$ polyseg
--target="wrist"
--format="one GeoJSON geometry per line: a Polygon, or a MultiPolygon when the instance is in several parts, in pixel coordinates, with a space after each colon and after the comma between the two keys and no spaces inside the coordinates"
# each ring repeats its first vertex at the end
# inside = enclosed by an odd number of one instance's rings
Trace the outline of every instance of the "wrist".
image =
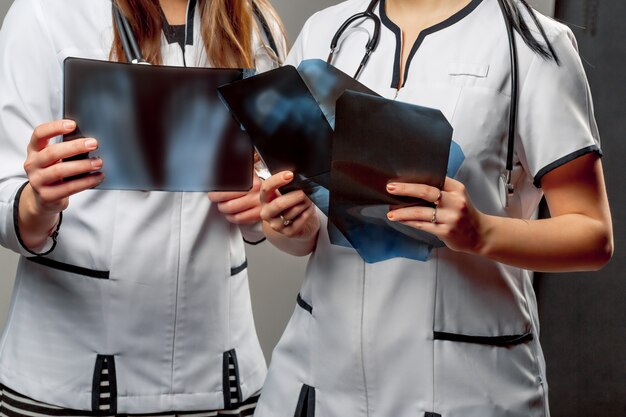
{"type": "Polygon", "coordinates": [[[60,212],[44,210],[37,203],[32,187],[27,183],[20,196],[18,207],[18,223],[17,221],[18,232],[25,246],[29,248],[37,248],[45,244],[47,240],[55,231],[60,219],[60,212]]]}
{"type": "Polygon", "coordinates": [[[493,242],[494,231],[497,227],[499,218],[496,216],[492,216],[480,213],[479,218],[479,225],[477,228],[477,236],[475,244],[472,251],[473,254],[489,258],[492,256],[494,247],[493,242]]]}

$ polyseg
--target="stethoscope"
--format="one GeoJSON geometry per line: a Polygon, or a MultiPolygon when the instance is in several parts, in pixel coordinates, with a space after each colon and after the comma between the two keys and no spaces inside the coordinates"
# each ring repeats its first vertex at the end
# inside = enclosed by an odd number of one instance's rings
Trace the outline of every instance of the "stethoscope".
{"type": "MultiPolygon", "coordinates": [[[[513,28],[506,12],[509,6],[502,0],[498,0],[499,5],[504,18],[508,36],[510,51],[511,81],[511,102],[509,114],[508,131],[508,142],[506,164],[506,201],[508,206],[509,199],[514,195],[514,187],[512,183],[512,178],[515,138],[517,119],[518,93],[518,77],[519,69],[518,65],[517,48],[513,28]]],[[[358,79],[366,65],[371,55],[377,49],[380,39],[381,18],[374,13],[375,6],[379,3],[379,0],[372,0],[367,8],[364,12],[358,13],[350,17],[342,24],[333,37],[330,46],[330,52],[326,63],[332,64],[339,41],[344,32],[356,21],[371,20],[374,24],[374,31],[365,48],[365,53],[353,78],[358,79]]],[[[532,11],[531,14],[537,25],[541,28],[532,11]]]]}

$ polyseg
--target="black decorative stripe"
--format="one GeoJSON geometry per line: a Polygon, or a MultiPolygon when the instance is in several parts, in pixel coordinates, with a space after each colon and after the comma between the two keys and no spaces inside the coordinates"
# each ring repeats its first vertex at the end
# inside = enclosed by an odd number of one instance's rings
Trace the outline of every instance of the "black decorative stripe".
{"type": "Polygon", "coordinates": [[[534,179],[534,184],[537,188],[541,188],[541,181],[544,176],[548,173],[557,168],[577,158],[590,153],[597,153],[599,157],[603,156],[601,149],[596,145],[591,145],[573,152],[555,161],[541,169],[537,174],[534,179]]]}
{"type": "Polygon", "coordinates": [[[80,275],[101,279],[109,279],[110,272],[108,271],[95,270],[81,267],[57,261],[47,258],[38,256],[36,257],[31,257],[25,258],[30,261],[50,268],[59,270],[80,275]]]}
{"type": "Polygon", "coordinates": [[[254,242],[246,240],[245,238],[243,239],[245,243],[250,245],[255,246],[261,243],[266,241],[266,238],[264,237],[258,241],[254,242]]]}
{"type": "Polygon", "coordinates": [[[311,314],[312,314],[313,310],[313,306],[307,303],[301,296],[301,294],[298,294],[297,297],[297,304],[303,309],[307,311],[311,314]]]}
{"type": "Polygon", "coordinates": [[[474,336],[443,332],[434,332],[434,340],[450,341],[485,345],[500,346],[511,346],[521,344],[533,340],[533,333],[528,333],[520,335],[492,336],[474,336]]]}
{"type": "MultiPolygon", "coordinates": [[[[404,74],[404,78],[402,86],[406,84],[411,63],[414,56],[426,37],[431,34],[453,25],[457,23],[470,14],[483,0],[472,0],[464,8],[445,20],[421,31],[413,46],[407,59],[404,74]]],[[[402,56],[402,52],[401,48],[402,42],[402,31],[397,25],[390,20],[386,13],[386,0],[380,0],[379,13],[383,24],[391,30],[396,36],[396,52],[394,64],[394,71],[391,88],[398,88],[400,80],[400,72],[402,56]]]]}
{"type": "Polygon", "coordinates": [[[231,268],[230,275],[233,276],[238,274],[245,270],[248,266],[248,263],[247,258],[240,266],[233,268],[231,268]]]}
{"type": "Polygon", "coordinates": [[[16,194],[13,205],[13,218],[14,228],[19,244],[29,253],[36,256],[45,256],[49,254],[56,248],[57,242],[58,233],[63,219],[63,214],[61,211],[59,214],[59,219],[56,228],[51,236],[53,243],[50,249],[44,253],[37,253],[29,249],[25,244],[23,240],[19,231],[19,205],[22,193],[29,183],[28,181],[21,185],[16,194]]]}
{"type": "Polygon", "coordinates": [[[270,48],[273,50],[277,57],[281,57],[276,42],[266,18],[265,17],[256,3],[256,1],[252,1],[252,5],[254,13],[260,23],[262,28],[269,43],[270,48]]]}
{"type": "Polygon", "coordinates": [[[239,373],[236,351],[234,349],[224,353],[223,358],[223,385],[224,407],[227,410],[236,410],[242,401],[241,394],[240,378],[239,373]]]}
{"type": "Polygon", "coordinates": [[[296,409],[293,417],[315,417],[315,407],[316,403],[315,394],[315,388],[307,385],[303,384],[299,397],[296,409]]]}
{"type": "Polygon", "coordinates": [[[117,395],[116,378],[115,361],[114,356],[106,355],[97,355],[92,385],[92,412],[96,414],[117,414],[117,395]],[[102,397],[106,393],[110,393],[109,397],[102,397]],[[108,385],[103,385],[104,382],[108,382],[108,385]],[[107,373],[102,372],[107,369],[107,373]],[[105,381],[105,374],[107,379],[105,381]]]}
{"type": "Polygon", "coordinates": [[[194,39],[194,22],[195,12],[197,0],[190,0],[188,7],[187,24],[186,45],[193,45],[194,39]]]}

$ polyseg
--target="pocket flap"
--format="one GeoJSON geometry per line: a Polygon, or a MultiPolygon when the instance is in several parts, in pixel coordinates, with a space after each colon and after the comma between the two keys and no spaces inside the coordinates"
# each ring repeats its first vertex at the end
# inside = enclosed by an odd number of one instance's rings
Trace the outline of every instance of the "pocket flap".
{"type": "Polygon", "coordinates": [[[460,62],[456,62],[449,65],[449,76],[471,76],[478,77],[482,78],[487,77],[489,69],[489,65],[483,64],[460,62]]]}

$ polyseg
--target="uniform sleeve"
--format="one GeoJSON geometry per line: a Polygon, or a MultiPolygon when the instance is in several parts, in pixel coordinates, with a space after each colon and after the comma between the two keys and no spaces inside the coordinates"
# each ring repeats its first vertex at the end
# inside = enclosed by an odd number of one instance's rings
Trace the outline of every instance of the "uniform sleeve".
{"type": "Polygon", "coordinates": [[[36,0],[16,0],[7,15],[0,33],[0,245],[26,256],[49,252],[55,245],[52,237],[40,248],[36,248],[36,252],[29,251],[22,245],[17,230],[17,210],[19,196],[27,180],[23,165],[26,158],[26,149],[34,128],[39,124],[53,120],[54,109],[60,106],[59,94],[61,74],[53,44],[47,30],[40,3],[36,0]]]}
{"type": "Polygon", "coordinates": [[[519,103],[519,133],[524,154],[519,157],[534,180],[535,186],[540,187],[543,176],[554,169],[570,161],[588,153],[601,154],[598,131],[594,117],[593,106],[589,87],[577,49],[576,40],[568,28],[561,33],[551,42],[560,62],[559,66],[552,60],[547,60],[535,55],[521,87],[519,103]]]}

